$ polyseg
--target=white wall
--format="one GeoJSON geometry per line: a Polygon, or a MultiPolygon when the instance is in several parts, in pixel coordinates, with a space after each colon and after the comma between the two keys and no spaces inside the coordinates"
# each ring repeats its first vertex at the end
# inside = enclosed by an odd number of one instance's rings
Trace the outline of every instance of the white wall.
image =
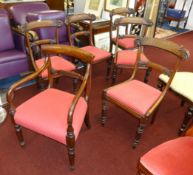
{"type": "MultiPolygon", "coordinates": [[[[186,1],[186,4],[184,10],[186,10],[186,15],[188,15],[188,10],[190,9],[191,1],[193,0],[177,0],[175,7],[175,9],[179,9],[181,10],[183,6],[184,1],[186,1]]],[[[188,29],[193,30],[193,19],[192,21],[193,17],[193,6],[192,8],[187,22],[186,29],[188,29]]],[[[172,24],[172,26],[176,26],[176,22],[172,22],[171,26],[172,24]]],[[[180,27],[183,27],[184,22],[181,22],[180,25],[180,27]]]]}
{"type": "MultiPolygon", "coordinates": [[[[84,10],[85,5],[86,1],[87,0],[74,0],[74,12],[77,13],[82,13],[84,10]]],[[[109,13],[105,11],[103,11],[102,17],[108,19],[109,17],[109,13]]],[[[129,3],[129,7],[133,8],[135,3],[135,0],[130,0],[129,3]]]]}
{"type": "Polygon", "coordinates": [[[74,0],[74,13],[82,13],[84,10],[86,0],[74,0]]]}

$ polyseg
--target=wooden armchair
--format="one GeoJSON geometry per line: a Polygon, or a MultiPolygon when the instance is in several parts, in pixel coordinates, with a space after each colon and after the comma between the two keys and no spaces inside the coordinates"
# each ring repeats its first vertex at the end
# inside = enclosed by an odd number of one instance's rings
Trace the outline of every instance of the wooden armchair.
{"type": "MultiPolygon", "coordinates": [[[[114,25],[116,28],[116,39],[114,40],[116,45],[115,52],[115,57],[113,63],[112,81],[113,85],[116,81],[117,75],[117,69],[128,68],[133,68],[136,60],[137,51],[136,50],[132,50],[128,48],[124,47],[126,48],[123,50],[119,50],[120,44],[121,40],[122,42],[122,37],[120,37],[121,26],[122,27],[127,26],[128,28],[128,25],[134,25],[145,26],[146,28],[152,25],[152,22],[143,18],[137,17],[124,17],[115,20],[114,25]]],[[[136,47],[135,44],[136,35],[125,35],[123,40],[129,43],[128,41],[132,41],[132,47],[134,48],[136,47]]],[[[150,73],[151,69],[150,68],[148,69],[146,68],[148,67],[143,64],[140,64],[139,62],[139,68],[144,69],[146,70],[147,69],[145,77],[144,78],[144,82],[146,82],[148,81],[148,77],[150,73]]],[[[146,56],[142,53],[141,56],[141,61],[143,62],[147,62],[148,60],[146,56]]],[[[144,33],[141,33],[141,37],[144,37],[144,33]]]]}
{"type": "MultiPolygon", "coordinates": [[[[44,20],[42,21],[35,21],[27,23],[26,24],[21,26],[21,30],[25,35],[26,43],[26,47],[27,53],[28,53],[31,60],[32,66],[33,64],[33,69],[36,71],[40,69],[44,63],[45,59],[44,55],[41,52],[41,47],[44,45],[59,43],[59,31],[62,26],[63,26],[63,22],[59,20],[44,20]],[[52,29],[50,31],[46,30],[47,32],[51,32],[50,35],[55,36],[55,39],[39,39],[39,29],[43,29],[42,28],[52,29]],[[37,35],[35,40],[32,40],[31,32],[34,31],[37,35]],[[55,33],[53,33],[54,28],[55,29],[55,33]]],[[[75,65],[63,57],[56,55],[52,55],[50,59],[51,59],[51,73],[53,74],[54,78],[57,78],[63,75],[63,71],[71,71],[75,69],[76,67],[75,65]]],[[[48,75],[48,71],[44,71],[40,76],[40,80],[43,79],[47,79],[48,75]]]]}
{"type": "Polygon", "coordinates": [[[67,146],[68,153],[70,164],[70,168],[74,170],[75,154],[75,142],[79,134],[82,125],[84,120],[87,127],[90,128],[88,105],[90,85],[90,65],[94,56],[78,48],[62,45],[47,45],[42,47],[42,52],[49,56],[45,58],[47,59],[46,63],[39,69],[38,69],[32,74],[17,82],[10,87],[9,91],[7,96],[9,104],[9,111],[13,123],[15,128],[18,139],[21,146],[24,146],[25,143],[23,137],[21,127],[24,127],[55,140],[67,146]],[[53,83],[53,77],[51,71],[51,54],[60,54],[69,56],[74,57],[79,60],[83,62],[86,66],[86,70],[84,75],[71,71],[66,70],[64,73],[66,76],[78,79],[81,83],[78,90],[77,90],[76,94],[69,93],[52,87],[53,83]],[[14,96],[14,92],[23,84],[30,80],[34,79],[45,71],[47,71],[48,79],[49,83],[48,88],[29,99],[17,107],[13,104],[14,96]]]}
{"type": "Polygon", "coordinates": [[[156,114],[162,101],[164,98],[174,76],[180,64],[181,60],[188,58],[189,54],[185,49],[178,45],[170,41],[163,40],[159,39],[143,38],[137,39],[137,44],[138,50],[136,56],[137,56],[133,73],[130,79],[124,82],[104,90],[103,95],[103,101],[101,117],[101,123],[103,127],[105,123],[107,118],[108,101],[123,109],[139,120],[139,124],[137,129],[135,138],[133,144],[134,149],[139,142],[145,127],[148,120],[152,117],[152,124],[156,114]],[[167,84],[162,92],[155,88],[147,84],[142,82],[135,79],[135,76],[137,72],[139,62],[153,69],[158,72],[161,72],[168,75],[170,78],[167,84]],[[174,64],[171,69],[159,64],[149,60],[145,62],[140,60],[142,52],[142,46],[148,46],[160,49],[166,52],[168,56],[167,59],[174,56],[177,58],[174,64]]]}
{"type": "Polygon", "coordinates": [[[78,15],[68,16],[66,22],[68,30],[69,38],[70,45],[74,45],[74,41],[80,43],[80,39],[81,37],[84,39],[88,40],[89,45],[87,46],[81,47],[81,49],[87,51],[95,56],[93,60],[92,65],[103,61],[107,61],[108,63],[107,74],[107,78],[109,74],[110,73],[112,60],[111,53],[108,52],[104,50],[98,48],[94,46],[93,41],[92,27],[92,23],[96,18],[96,16],[92,14],[76,14],[78,15]],[[80,28],[83,30],[72,30],[72,26],[73,28],[76,24],[80,24],[82,22],[87,22],[88,24],[88,28],[80,28]]]}
{"type": "MultiPolygon", "coordinates": [[[[115,8],[117,9],[113,9],[110,13],[110,44],[110,52],[112,53],[113,44],[114,45],[116,45],[116,37],[113,37],[113,32],[115,31],[114,22],[114,21],[117,16],[117,15],[122,16],[128,17],[135,14],[135,11],[133,9],[127,8],[115,8]]],[[[124,37],[128,35],[129,35],[129,30],[128,24],[125,28],[124,34],[118,37],[118,42],[117,40],[118,46],[122,49],[131,49],[135,48],[135,38],[134,36],[128,37],[124,37]]]]}

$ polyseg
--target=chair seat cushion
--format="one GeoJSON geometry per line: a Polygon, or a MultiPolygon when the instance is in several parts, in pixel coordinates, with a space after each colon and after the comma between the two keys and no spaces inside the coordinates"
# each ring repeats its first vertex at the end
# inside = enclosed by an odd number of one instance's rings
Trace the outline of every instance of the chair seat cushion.
{"type": "MultiPolygon", "coordinates": [[[[117,62],[117,64],[124,65],[134,65],[136,61],[137,55],[137,51],[135,50],[120,50],[122,51],[118,51],[117,62]]],[[[148,62],[148,60],[146,56],[143,53],[141,54],[140,63],[142,62],[143,63],[148,62]]]]}
{"type": "MultiPolygon", "coordinates": [[[[24,127],[43,135],[58,141],[66,145],[67,124],[67,120],[69,108],[75,95],[56,89],[50,88],[36,95],[25,102],[16,108],[16,112],[14,118],[16,123],[24,127]]],[[[83,123],[87,108],[87,104],[85,100],[81,97],[78,102],[75,109],[73,117],[73,126],[76,139],[83,123]]]]}
{"type": "Polygon", "coordinates": [[[28,59],[25,57],[27,57],[25,53],[24,52],[13,49],[12,50],[8,50],[6,51],[0,52],[0,64],[7,63],[7,62],[11,62],[19,60],[28,59]]]}
{"type": "Polygon", "coordinates": [[[80,48],[88,52],[93,54],[95,56],[93,62],[93,63],[100,62],[100,61],[111,57],[111,54],[108,52],[93,46],[87,46],[80,48]]]}
{"type": "MultiPolygon", "coordinates": [[[[193,101],[193,73],[189,72],[177,72],[175,75],[173,80],[170,86],[171,89],[177,93],[185,97],[191,101],[193,101]]],[[[166,83],[168,81],[169,77],[167,75],[161,74],[159,77],[162,81],[166,83]]]]}
{"type": "MultiPolygon", "coordinates": [[[[131,38],[125,37],[126,38],[122,38],[118,39],[118,46],[124,49],[131,49],[135,48],[135,38],[131,38]]],[[[112,38],[113,42],[116,43],[116,38],[112,38]]]]}
{"type": "Polygon", "coordinates": [[[118,102],[122,105],[133,110],[139,114],[143,116],[145,115],[147,111],[154,103],[157,100],[161,93],[160,91],[156,89],[151,86],[137,80],[132,80],[130,81],[126,81],[120,84],[116,85],[112,87],[107,90],[107,96],[118,102]]]}
{"type": "MultiPolygon", "coordinates": [[[[74,70],[75,69],[75,65],[73,64],[69,61],[62,57],[57,56],[53,56],[52,55],[51,60],[52,69],[59,71],[59,70],[70,71],[74,70]]],[[[42,59],[38,59],[36,62],[36,63],[39,69],[40,68],[45,64],[45,58],[40,58],[42,59]]],[[[48,71],[46,70],[42,73],[42,77],[44,78],[48,76],[48,71]]]]}
{"type": "Polygon", "coordinates": [[[140,159],[140,163],[152,174],[157,175],[185,175],[192,174],[193,170],[193,137],[181,137],[183,138],[178,138],[164,143],[154,148],[148,152],[140,159]]]}

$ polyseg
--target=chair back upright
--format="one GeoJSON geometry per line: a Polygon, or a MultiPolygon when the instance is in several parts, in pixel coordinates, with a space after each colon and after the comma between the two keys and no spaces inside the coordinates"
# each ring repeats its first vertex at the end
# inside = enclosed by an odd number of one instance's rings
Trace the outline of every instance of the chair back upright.
{"type": "Polygon", "coordinates": [[[76,41],[78,43],[80,42],[79,37],[84,36],[88,37],[89,41],[89,45],[93,46],[94,45],[93,42],[92,27],[92,23],[95,19],[96,21],[96,16],[93,14],[88,14],[82,13],[84,14],[79,14],[67,17],[66,22],[67,26],[68,34],[70,45],[74,45],[74,41],[76,41]],[[86,25],[86,27],[81,27],[81,23],[86,25]]]}
{"type": "Polygon", "coordinates": [[[33,66],[36,71],[38,68],[36,61],[37,59],[42,57],[41,48],[42,45],[48,44],[52,44],[59,43],[59,29],[63,26],[63,22],[59,20],[44,20],[42,21],[35,21],[27,23],[21,26],[21,29],[25,36],[26,43],[26,47],[27,53],[28,53],[31,60],[33,66]],[[37,30],[41,28],[51,28],[55,29],[55,39],[39,39],[39,37],[37,33],[37,30]],[[33,37],[31,33],[32,30],[34,33],[33,37]]]}
{"type": "Polygon", "coordinates": [[[178,68],[179,68],[181,61],[186,60],[188,59],[190,55],[189,51],[182,46],[179,45],[171,41],[161,39],[151,38],[139,38],[136,40],[136,44],[138,48],[137,55],[137,57],[133,73],[130,79],[132,79],[135,77],[138,67],[139,62],[140,64],[140,59],[141,55],[143,52],[143,47],[145,47],[146,46],[160,49],[175,56],[176,56],[176,61],[174,62],[174,66],[171,67],[173,68],[169,68],[165,66],[154,62],[150,60],[146,62],[141,63],[141,64],[145,64],[146,66],[151,68],[158,72],[160,73],[158,74],[164,74],[168,76],[170,78],[169,79],[159,98],[157,100],[155,104],[147,111],[146,116],[149,116],[161,102],[163,99],[167,91],[168,90],[178,68]]]}

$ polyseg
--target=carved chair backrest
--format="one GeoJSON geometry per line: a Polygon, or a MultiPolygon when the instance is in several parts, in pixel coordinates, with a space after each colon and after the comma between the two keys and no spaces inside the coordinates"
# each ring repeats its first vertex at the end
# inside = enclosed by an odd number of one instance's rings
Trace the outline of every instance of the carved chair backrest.
{"type": "MultiPolygon", "coordinates": [[[[123,18],[119,18],[114,21],[114,26],[116,27],[117,33],[119,36],[119,31],[121,26],[126,26],[130,24],[135,25],[139,25],[143,26],[148,27],[152,26],[152,22],[151,20],[139,17],[121,17],[123,18]]],[[[140,33],[140,36],[143,37],[145,33],[144,31],[144,33],[140,33]]]]}
{"type": "Polygon", "coordinates": [[[32,64],[35,70],[39,69],[38,68],[35,62],[35,60],[42,57],[41,48],[42,45],[49,44],[59,43],[59,30],[64,24],[62,21],[58,20],[44,20],[40,21],[35,21],[27,23],[21,26],[21,31],[24,33],[26,42],[26,49],[32,62],[32,64]],[[41,28],[54,28],[55,30],[55,39],[39,39],[38,35],[36,31],[41,28]]]}
{"type": "Polygon", "coordinates": [[[78,37],[85,36],[87,36],[89,40],[89,45],[93,45],[92,25],[92,23],[95,19],[96,21],[96,16],[93,14],[88,14],[82,13],[84,14],[78,14],[70,16],[67,17],[66,22],[67,26],[68,34],[70,45],[74,45],[74,41],[79,41],[78,37]],[[82,21],[84,23],[89,27],[84,28],[80,26],[82,21]],[[78,30],[74,29],[74,26],[76,29],[78,25],[78,30]]]}
{"type": "Polygon", "coordinates": [[[153,69],[159,73],[160,74],[165,74],[169,76],[169,79],[161,95],[157,101],[157,103],[150,108],[148,112],[150,114],[155,108],[162,100],[170,86],[171,83],[175,75],[175,74],[179,67],[182,60],[187,60],[189,57],[189,51],[182,46],[179,45],[171,41],[166,40],[162,39],[150,38],[139,38],[136,40],[136,44],[138,48],[137,55],[137,57],[134,70],[132,75],[131,78],[132,80],[135,76],[138,68],[138,64],[143,64],[148,67],[153,69]],[[140,60],[141,54],[143,51],[143,47],[147,47],[146,46],[150,47],[157,48],[164,51],[164,52],[168,53],[168,57],[164,57],[167,59],[171,59],[174,57],[176,58],[172,66],[164,66],[163,64],[157,63],[153,61],[141,62],[140,60]]]}
{"type": "MultiPolygon", "coordinates": [[[[132,17],[135,13],[136,12],[132,9],[130,8],[120,7],[122,8],[117,8],[112,10],[110,13],[110,39],[114,38],[113,37],[113,32],[115,29],[114,24],[115,18],[118,16],[116,15],[128,17],[132,15],[132,17]]],[[[125,33],[126,35],[130,33],[129,32],[128,24],[125,28],[125,33]]]]}

